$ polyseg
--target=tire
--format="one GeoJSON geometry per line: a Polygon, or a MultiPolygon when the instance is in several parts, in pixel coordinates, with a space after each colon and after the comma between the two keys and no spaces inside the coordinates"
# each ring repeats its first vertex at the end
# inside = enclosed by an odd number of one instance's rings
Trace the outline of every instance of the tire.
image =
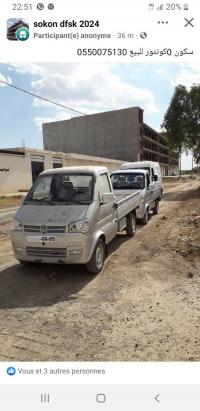
{"type": "Polygon", "coordinates": [[[93,274],[97,274],[102,270],[105,258],[105,244],[103,240],[103,239],[100,238],[97,243],[93,252],[92,258],[86,266],[88,271],[93,274]]]}
{"type": "Polygon", "coordinates": [[[153,215],[157,215],[159,211],[159,200],[156,200],[155,203],[155,207],[153,209],[153,215]]]}
{"type": "Polygon", "coordinates": [[[32,262],[22,260],[18,260],[19,262],[22,266],[26,266],[32,264],[32,262]]]}
{"type": "Polygon", "coordinates": [[[147,224],[149,220],[149,209],[147,208],[145,212],[144,216],[141,220],[141,224],[143,225],[147,225],[147,224]]]}
{"type": "Polygon", "coordinates": [[[127,216],[126,221],[127,219],[126,231],[127,235],[131,237],[135,236],[136,230],[136,217],[134,213],[131,213],[127,216]]]}

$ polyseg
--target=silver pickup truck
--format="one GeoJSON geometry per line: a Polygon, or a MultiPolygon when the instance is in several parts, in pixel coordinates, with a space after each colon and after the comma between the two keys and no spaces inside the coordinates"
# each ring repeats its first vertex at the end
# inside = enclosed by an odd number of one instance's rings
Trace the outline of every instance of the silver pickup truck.
{"type": "Polygon", "coordinates": [[[120,197],[115,197],[107,168],[103,167],[69,167],[49,170],[41,173],[33,185],[21,206],[14,217],[11,238],[16,259],[23,263],[27,262],[42,263],[85,264],[91,273],[97,273],[101,271],[104,262],[107,244],[116,236],[117,232],[126,229],[128,236],[134,236],[136,228],[136,211],[141,203],[141,194],[139,189],[133,193],[120,197]]]}
{"type": "Polygon", "coordinates": [[[161,199],[162,195],[161,187],[159,186],[156,187],[150,182],[149,173],[147,170],[139,169],[121,169],[111,174],[111,180],[116,198],[122,198],[122,196],[126,196],[134,193],[140,190],[141,196],[141,200],[140,207],[136,211],[136,216],[138,221],[145,225],[148,223],[150,213],[158,214],[159,208],[159,203],[161,199]]]}

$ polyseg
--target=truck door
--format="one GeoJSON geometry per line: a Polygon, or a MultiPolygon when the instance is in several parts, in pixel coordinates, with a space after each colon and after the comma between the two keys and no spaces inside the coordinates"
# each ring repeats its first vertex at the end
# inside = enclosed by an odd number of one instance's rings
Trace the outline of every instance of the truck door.
{"type": "Polygon", "coordinates": [[[151,168],[151,185],[154,190],[156,188],[156,184],[154,178],[155,175],[154,170],[155,169],[151,168]]]}
{"type": "Polygon", "coordinates": [[[159,186],[159,182],[158,180],[159,176],[158,176],[156,168],[152,168],[151,170],[152,176],[152,180],[151,185],[153,193],[153,194],[152,198],[153,202],[159,197],[161,196],[161,190],[159,186]],[[154,178],[156,174],[157,176],[157,180],[156,182],[154,178]]]}
{"type": "Polygon", "coordinates": [[[99,196],[100,206],[98,218],[98,228],[101,229],[105,233],[106,237],[106,242],[107,242],[111,241],[113,237],[114,238],[116,234],[118,229],[117,210],[114,205],[114,201],[110,203],[106,204],[102,204],[102,198],[103,194],[108,193],[113,193],[107,173],[104,173],[99,176],[98,181],[99,196]]]}
{"type": "Polygon", "coordinates": [[[149,176],[149,174],[147,174],[146,177],[146,186],[147,188],[145,198],[145,203],[149,205],[149,209],[151,209],[153,205],[153,199],[154,195],[153,195],[155,188],[156,187],[152,184],[152,180],[149,176]]]}

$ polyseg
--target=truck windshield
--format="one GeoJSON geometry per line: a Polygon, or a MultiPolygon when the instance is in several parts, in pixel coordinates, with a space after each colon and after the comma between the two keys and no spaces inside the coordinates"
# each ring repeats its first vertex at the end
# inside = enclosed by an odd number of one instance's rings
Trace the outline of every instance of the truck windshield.
{"type": "Polygon", "coordinates": [[[40,176],[36,181],[27,196],[24,202],[51,204],[88,204],[92,201],[93,193],[93,176],[86,174],[73,174],[69,173],[61,174],[56,174],[40,176]]]}
{"type": "Polygon", "coordinates": [[[144,189],[145,187],[145,176],[144,174],[135,172],[136,173],[125,173],[121,172],[123,173],[119,173],[113,174],[111,176],[111,180],[113,187],[114,190],[125,190],[144,189]]]}

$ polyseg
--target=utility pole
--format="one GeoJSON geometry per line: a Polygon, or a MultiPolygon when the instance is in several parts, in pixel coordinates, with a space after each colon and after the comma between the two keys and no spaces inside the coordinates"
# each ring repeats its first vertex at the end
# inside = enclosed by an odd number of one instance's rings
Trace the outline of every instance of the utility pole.
{"type": "Polygon", "coordinates": [[[193,176],[193,153],[192,155],[192,178],[193,176]]]}
{"type": "Polygon", "coordinates": [[[181,178],[181,172],[182,161],[181,157],[182,151],[180,148],[179,153],[179,178],[181,178]]]}

